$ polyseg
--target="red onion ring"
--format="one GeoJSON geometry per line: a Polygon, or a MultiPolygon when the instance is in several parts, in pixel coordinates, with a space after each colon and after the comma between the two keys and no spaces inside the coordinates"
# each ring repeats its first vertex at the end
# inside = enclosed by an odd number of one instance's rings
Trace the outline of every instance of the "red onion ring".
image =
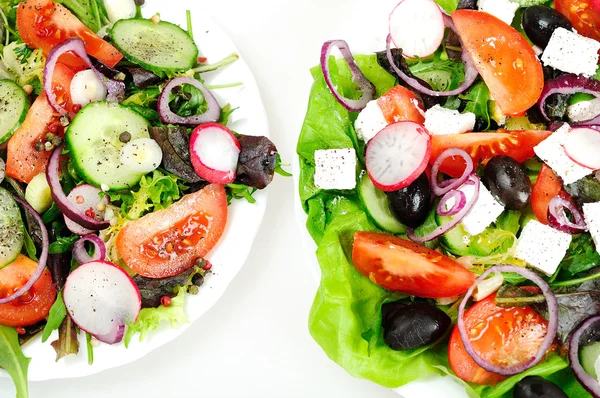
{"type": "Polygon", "coordinates": [[[74,243],[72,253],[74,259],[81,265],[93,261],[104,261],[106,256],[106,247],[104,241],[96,235],[90,234],[82,237],[74,243]],[[85,242],[91,242],[94,246],[94,255],[93,257],[89,255],[85,247],[85,242]]]}
{"type": "Polygon", "coordinates": [[[498,265],[490,268],[478,277],[474,284],[468,290],[459,307],[457,324],[461,337],[463,343],[467,352],[477,364],[486,370],[504,376],[509,376],[521,373],[542,361],[547,351],[551,346],[556,336],[558,325],[558,303],[549,285],[539,276],[534,272],[521,267],[509,265],[498,265]],[[547,333],[535,356],[524,363],[515,366],[505,367],[493,364],[482,358],[475,350],[471,344],[464,322],[464,316],[465,308],[475,289],[480,282],[484,280],[492,273],[498,272],[514,272],[528,279],[538,286],[542,291],[547,303],[549,317],[547,333]]]}
{"type": "Polygon", "coordinates": [[[376,92],[374,86],[364,75],[357,65],[350,50],[347,42],[343,40],[331,40],[324,43],[321,50],[321,55],[320,59],[321,67],[326,83],[332,94],[340,104],[350,112],[358,112],[364,108],[369,101],[373,100],[376,92]],[[334,46],[338,48],[348,65],[352,74],[353,81],[357,83],[362,93],[361,99],[353,100],[346,97],[339,93],[336,89],[332,79],[329,67],[329,56],[331,51],[334,46]]]}
{"type": "Polygon", "coordinates": [[[556,196],[550,201],[548,209],[548,220],[550,226],[562,232],[573,234],[581,233],[586,230],[587,226],[583,216],[574,204],[560,196],[556,196]],[[573,217],[575,222],[574,223],[569,220],[565,212],[565,209],[569,210],[573,217]]]}
{"type": "Polygon", "coordinates": [[[5,172],[6,166],[4,161],[1,157],[0,159],[0,183],[2,183],[5,177],[5,172]]]}
{"type": "Polygon", "coordinates": [[[94,72],[97,77],[105,86],[108,92],[107,100],[113,102],[117,102],[123,98],[125,94],[125,82],[110,79],[105,76],[96,69],[87,54],[84,43],[80,38],[69,38],[58,44],[50,51],[47,57],[43,72],[44,90],[51,106],[60,114],[64,115],[68,113],[65,109],[58,104],[56,96],[52,89],[53,83],[52,78],[56,64],[60,56],[68,52],[72,52],[81,58],[88,67],[94,72]]]}
{"type": "Polygon", "coordinates": [[[31,214],[38,224],[40,228],[42,241],[42,251],[39,257],[38,264],[35,271],[28,281],[12,295],[8,297],[0,299],[0,304],[6,304],[22,296],[29,291],[42,275],[46,265],[48,257],[49,241],[48,232],[39,214],[24,200],[16,196],[12,197],[27,210],[31,214]]]}
{"type": "Polygon", "coordinates": [[[585,389],[596,398],[600,397],[600,385],[597,380],[588,374],[583,368],[579,359],[579,347],[580,339],[585,331],[591,326],[600,320],[600,314],[589,318],[581,323],[578,327],[572,334],[569,343],[568,355],[571,368],[576,378],[585,389]]]}
{"type": "Polygon", "coordinates": [[[178,77],[170,80],[165,86],[158,99],[158,111],[162,122],[169,124],[197,125],[210,122],[216,122],[220,118],[221,110],[220,106],[218,102],[211,92],[199,81],[190,77],[178,77]],[[169,97],[172,91],[177,87],[184,84],[188,84],[193,86],[201,91],[208,105],[208,109],[203,114],[187,117],[183,117],[178,115],[171,110],[169,106],[169,97]]]}
{"type": "Polygon", "coordinates": [[[443,216],[450,216],[456,214],[462,210],[466,204],[466,197],[463,191],[456,190],[451,190],[443,196],[438,204],[436,211],[438,215],[443,216]],[[454,204],[446,211],[446,204],[450,199],[454,199],[454,204]]]}
{"type": "Polygon", "coordinates": [[[480,181],[479,177],[473,174],[469,178],[465,184],[475,184],[475,191],[472,199],[465,204],[455,215],[452,220],[438,227],[429,234],[422,237],[417,237],[414,233],[414,229],[409,229],[407,233],[408,238],[417,243],[423,243],[434,239],[446,233],[460,223],[465,216],[467,216],[477,201],[479,195],[480,181]]]}
{"type": "MultiPolygon", "coordinates": [[[[465,67],[465,76],[463,82],[455,89],[451,91],[438,91],[432,90],[424,86],[417,80],[405,74],[395,63],[392,55],[391,46],[391,35],[388,35],[386,41],[386,55],[391,66],[398,76],[407,84],[414,89],[424,94],[438,97],[442,96],[444,97],[457,95],[462,93],[468,89],[475,81],[479,74],[471,57],[467,51],[463,50],[461,57],[465,67]]],[[[460,39],[453,22],[450,16],[443,14],[444,22],[446,26],[455,33],[460,39]]]]}
{"type": "Polygon", "coordinates": [[[94,219],[89,217],[79,210],[75,208],[72,203],[65,194],[60,183],[59,177],[60,163],[60,159],[62,152],[63,144],[55,149],[50,156],[46,173],[47,182],[51,190],[51,194],[54,201],[63,214],[71,220],[85,228],[92,230],[100,230],[108,228],[110,225],[109,221],[97,221],[94,219]]]}
{"type": "Polygon", "coordinates": [[[431,174],[431,185],[433,194],[437,196],[441,196],[452,190],[457,188],[466,182],[474,170],[474,164],[470,155],[464,150],[457,148],[449,148],[442,152],[432,165],[431,174]],[[438,184],[438,178],[439,170],[444,161],[449,158],[455,156],[460,156],[465,160],[466,166],[461,177],[452,179],[445,180],[438,184]]]}
{"type": "MultiPolygon", "coordinates": [[[[549,96],[555,94],[567,94],[584,93],[593,95],[598,98],[600,98],[600,81],[592,78],[588,78],[580,75],[567,74],[558,77],[558,78],[546,81],[540,97],[537,102],[538,108],[543,116],[547,121],[551,121],[546,112],[545,103],[549,96]]],[[[595,125],[600,124],[600,116],[596,116],[595,118],[577,124],[577,126],[590,125],[595,125]]]]}

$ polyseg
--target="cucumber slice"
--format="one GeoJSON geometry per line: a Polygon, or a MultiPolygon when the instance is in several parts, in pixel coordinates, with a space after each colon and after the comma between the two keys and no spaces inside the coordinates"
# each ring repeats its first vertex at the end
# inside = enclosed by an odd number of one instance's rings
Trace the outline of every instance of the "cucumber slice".
{"type": "Polygon", "coordinates": [[[2,268],[16,259],[22,249],[24,238],[24,226],[18,205],[7,190],[0,188],[0,268],[2,268]]]}
{"type": "Polygon", "coordinates": [[[358,190],[360,199],[367,213],[379,228],[392,233],[402,233],[406,232],[408,228],[396,219],[389,208],[386,194],[374,186],[371,180],[366,173],[361,178],[358,190]]]}
{"type": "Polygon", "coordinates": [[[19,85],[9,80],[0,80],[0,144],[6,142],[18,128],[24,120],[27,114],[29,107],[29,101],[27,95],[19,85]]]}
{"type": "Polygon", "coordinates": [[[49,187],[45,173],[40,173],[33,178],[26,187],[25,196],[25,200],[39,213],[43,213],[49,209],[53,202],[50,187],[49,187]]]}
{"type": "Polygon", "coordinates": [[[588,374],[596,379],[597,377],[597,373],[595,367],[595,363],[600,355],[600,342],[596,342],[589,345],[582,347],[579,352],[580,362],[583,368],[588,374]]]}
{"type": "Polygon", "coordinates": [[[115,23],[111,30],[111,36],[113,44],[129,61],[137,64],[159,75],[164,75],[164,73],[187,71],[195,65],[198,55],[198,49],[192,38],[180,27],[171,23],[162,21],[155,23],[150,20],[138,18],[121,20],[115,23]]]}
{"type": "Polygon", "coordinates": [[[148,128],[150,124],[139,114],[122,105],[103,102],[96,102],[88,105],[81,109],[68,128],[65,137],[66,145],[69,150],[77,171],[85,181],[97,187],[107,186],[111,190],[127,189],[138,183],[143,174],[132,170],[122,164],[120,158],[120,151],[125,144],[118,139],[122,132],[129,132],[132,141],[141,138],[149,138],[148,128]]]}
{"type": "MultiPolygon", "coordinates": [[[[470,245],[473,237],[465,231],[462,225],[459,224],[440,237],[439,238],[440,244],[448,251],[458,256],[462,256],[473,255],[470,245]]],[[[449,216],[443,217],[436,214],[436,221],[440,226],[450,221],[453,218],[449,216]]]]}

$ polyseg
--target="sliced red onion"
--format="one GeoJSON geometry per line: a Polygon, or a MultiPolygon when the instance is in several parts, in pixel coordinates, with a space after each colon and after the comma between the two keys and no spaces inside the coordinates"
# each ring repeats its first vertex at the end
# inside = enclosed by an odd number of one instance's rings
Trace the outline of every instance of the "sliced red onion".
{"type": "Polygon", "coordinates": [[[320,62],[325,81],[331,92],[338,102],[348,110],[352,112],[358,112],[364,108],[369,101],[373,100],[376,92],[374,85],[367,79],[357,65],[346,41],[342,40],[331,40],[324,43],[321,50],[320,62]],[[334,47],[338,48],[348,65],[352,74],[353,81],[357,83],[362,94],[361,98],[357,100],[350,99],[344,96],[337,91],[332,79],[329,67],[329,56],[331,51],[334,47]]]}
{"type": "Polygon", "coordinates": [[[49,241],[48,232],[39,214],[24,200],[16,196],[12,197],[29,212],[38,224],[40,229],[42,241],[42,250],[38,260],[38,264],[36,270],[27,282],[20,288],[10,296],[5,298],[0,299],[0,304],[6,304],[22,296],[29,291],[42,275],[47,263],[48,257],[49,241]]]}
{"type": "Polygon", "coordinates": [[[562,232],[573,234],[581,233],[586,230],[587,226],[583,216],[576,206],[566,199],[560,196],[556,196],[550,201],[548,211],[548,221],[550,226],[562,232]],[[565,212],[565,209],[571,213],[575,222],[570,221],[565,212]]]}
{"type": "Polygon", "coordinates": [[[429,234],[422,237],[417,237],[414,233],[414,229],[409,229],[407,233],[408,238],[417,243],[422,243],[433,240],[446,233],[452,229],[461,222],[464,217],[467,216],[476,203],[479,196],[480,180],[478,176],[472,174],[464,184],[475,184],[475,189],[474,194],[470,201],[464,204],[462,208],[455,214],[452,220],[438,227],[429,234]]]}
{"type": "Polygon", "coordinates": [[[433,194],[437,196],[441,196],[452,190],[453,190],[465,183],[474,170],[474,164],[470,155],[464,150],[456,148],[449,148],[442,152],[432,165],[431,174],[431,185],[433,194]],[[445,180],[438,184],[438,178],[439,170],[444,161],[447,159],[456,156],[462,157],[465,161],[466,165],[465,169],[460,177],[451,179],[445,180]]]}
{"type": "Polygon", "coordinates": [[[45,63],[43,76],[44,82],[44,90],[50,104],[56,111],[62,115],[68,114],[67,110],[62,107],[58,104],[56,96],[52,89],[53,87],[53,82],[52,78],[56,64],[60,56],[68,52],[72,52],[81,58],[88,67],[93,71],[100,81],[102,81],[108,92],[107,100],[113,102],[117,102],[123,99],[125,94],[125,82],[110,79],[105,76],[96,69],[87,54],[84,43],[80,38],[69,38],[58,44],[49,52],[45,63]]]}
{"type": "Polygon", "coordinates": [[[90,234],[80,238],[79,240],[75,242],[72,253],[75,260],[80,264],[84,264],[93,261],[104,261],[106,256],[106,247],[104,241],[96,235],[90,234]],[[94,253],[93,257],[89,255],[85,247],[85,242],[91,242],[94,246],[94,253]]]}
{"type": "Polygon", "coordinates": [[[539,276],[533,271],[520,267],[509,265],[498,265],[490,268],[478,277],[474,284],[468,290],[459,307],[457,324],[461,337],[463,343],[467,352],[477,364],[486,370],[504,376],[509,376],[521,373],[542,361],[546,353],[554,341],[557,332],[558,324],[558,303],[549,285],[539,276]],[[518,365],[505,367],[493,364],[484,359],[476,352],[471,343],[464,321],[465,308],[474,291],[478,284],[483,281],[491,274],[498,272],[514,272],[530,280],[540,288],[546,300],[548,309],[548,325],[547,332],[535,356],[523,363],[518,365]]]}
{"type": "Polygon", "coordinates": [[[449,216],[454,215],[458,213],[463,209],[466,204],[466,197],[463,191],[455,190],[451,190],[444,195],[439,202],[436,210],[438,215],[443,216],[449,216]],[[454,204],[448,209],[445,208],[447,203],[450,199],[454,200],[454,204]]]}
{"type": "MultiPolygon", "coordinates": [[[[592,78],[588,78],[581,75],[566,74],[558,77],[558,78],[546,81],[542,92],[537,104],[542,115],[547,121],[551,120],[546,113],[545,104],[548,97],[554,94],[567,94],[584,93],[593,95],[600,99],[600,81],[592,78]]],[[[595,118],[576,124],[579,126],[600,124],[600,116],[596,116],[595,118]]]]}
{"type": "Polygon", "coordinates": [[[210,122],[216,122],[220,118],[221,110],[220,106],[218,102],[211,92],[199,81],[190,77],[177,77],[169,81],[165,86],[158,99],[158,111],[162,122],[169,124],[197,125],[210,122]],[[203,114],[186,117],[179,116],[170,109],[169,104],[169,98],[172,91],[183,84],[188,84],[193,86],[201,91],[208,105],[208,109],[203,114]]]}
{"type": "MultiPolygon", "coordinates": [[[[465,76],[463,82],[455,89],[451,91],[435,91],[424,86],[416,79],[405,74],[395,63],[392,55],[391,46],[391,35],[388,35],[386,42],[386,52],[389,63],[398,76],[407,84],[414,89],[424,94],[437,97],[444,96],[444,97],[457,95],[462,93],[468,89],[475,81],[479,74],[471,57],[467,51],[463,50],[461,58],[465,67],[465,76]]],[[[453,22],[450,16],[444,14],[443,16],[445,25],[457,35],[460,39],[453,22]]]]}
{"type": "Polygon", "coordinates": [[[50,188],[53,200],[64,215],[69,219],[87,229],[95,231],[108,228],[110,225],[109,221],[98,221],[92,218],[88,217],[85,213],[74,207],[73,203],[68,199],[63,190],[59,178],[60,162],[63,146],[61,145],[55,149],[50,156],[46,173],[46,177],[50,188]]]}
{"type": "Polygon", "coordinates": [[[579,359],[579,346],[581,337],[589,327],[600,321],[600,314],[589,318],[582,323],[572,334],[569,343],[569,348],[568,355],[571,369],[577,379],[586,390],[596,398],[600,398],[600,385],[597,380],[588,374],[583,368],[579,359]]]}

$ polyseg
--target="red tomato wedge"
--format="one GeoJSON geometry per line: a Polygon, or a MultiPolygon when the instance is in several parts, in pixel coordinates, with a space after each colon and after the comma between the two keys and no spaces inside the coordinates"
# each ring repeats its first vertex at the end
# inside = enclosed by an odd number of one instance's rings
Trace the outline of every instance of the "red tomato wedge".
{"type": "Polygon", "coordinates": [[[452,297],[466,292],[475,280],[475,276],[462,265],[450,258],[438,252],[416,243],[387,234],[368,232],[357,232],[354,236],[352,259],[356,268],[373,282],[387,289],[425,298],[437,298],[452,297]]]}
{"type": "MultiPolygon", "coordinates": [[[[0,325],[15,327],[32,325],[46,318],[56,298],[56,290],[53,284],[50,272],[46,269],[30,290],[26,294],[15,300],[6,304],[0,304],[0,325]]],[[[21,254],[17,258],[17,259],[0,270],[0,298],[5,298],[12,294],[26,283],[34,273],[37,267],[37,263],[21,254]]]]}
{"type": "Polygon", "coordinates": [[[551,168],[544,164],[541,169],[535,184],[532,190],[531,199],[531,203],[534,214],[541,223],[548,224],[548,211],[550,202],[555,196],[560,196],[570,201],[572,201],[571,197],[563,188],[562,180],[557,176],[551,168]]]}
{"type": "Polygon", "coordinates": [[[386,120],[390,124],[402,121],[412,121],[420,124],[424,123],[425,119],[422,112],[424,112],[423,107],[418,98],[409,90],[402,86],[395,86],[379,98],[377,99],[377,103],[381,110],[386,120]]]}
{"type": "Polygon", "coordinates": [[[176,275],[193,266],[196,259],[205,256],[216,245],[223,233],[227,222],[227,199],[225,189],[223,185],[212,184],[199,191],[185,196],[180,200],[166,209],[148,214],[138,220],[127,223],[117,237],[116,246],[126,264],[140,275],[151,278],[163,278],[176,275]]]}
{"type": "MultiPolygon", "coordinates": [[[[510,156],[520,163],[534,156],[533,148],[550,135],[551,131],[523,130],[508,130],[500,129],[495,132],[477,133],[468,133],[452,135],[442,135],[432,136],[432,147],[430,163],[434,163],[441,153],[450,148],[459,148],[465,150],[471,157],[475,165],[487,163],[492,157],[502,155],[510,156]]],[[[449,158],[441,165],[440,171],[454,177],[459,177],[464,170],[465,164],[462,158],[449,158]]]]}
{"type": "MultiPolygon", "coordinates": [[[[524,362],[536,354],[547,332],[547,321],[536,312],[529,307],[502,308],[495,305],[495,293],[475,304],[465,312],[464,320],[472,345],[477,353],[489,362],[503,366],[513,365],[524,362]]],[[[495,385],[506,377],[488,371],[477,365],[467,352],[462,342],[458,327],[454,326],[448,346],[448,359],[451,367],[458,377],[467,382],[485,385],[495,385]]]]}
{"type": "Polygon", "coordinates": [[[464,47],[472,58],[478,71],[488,87],[493,97],[504,114],[513,116],[520,115],[536,103],[540,96],[544,86],[543,71],[542,66],[533,49],[518,31],[499,19],[487,13],[471,10],[458,10],[452,13],[452,18],[464,47]]]}
{"type": "Polygon", "coordinates": [[[600,40],[600,2],[597,0],[555,0],[554,4],[557,11],[566,16],[578,33],[596,40],[600,40]]]}
{"type": "Polygon", "coordinates": [[[68,111],[72,118],[75,114],[70,92],[70,88],[71,82],[75,74],[69,67],[61,63],[57,63],[52,77],[53,86],[52,88],[57,100],[58,104],[68,111]]]}
{"type": "MultiPolygon", "coordinates": [[[[22,39],[29,47],[42,49],[46,57],[54,46],[68,38],[78,37],[83,40],[87,53],[110,67],[114,67],[124,56],[113,46],[99,37],[85,25],[65,7],[50,0],[27,0],[19,4],[17,12],[17,28],[22,39]]],[[[88,69],[80,58],[72,54],[64,54],[59,60],[75,70],[88,69]]]]}

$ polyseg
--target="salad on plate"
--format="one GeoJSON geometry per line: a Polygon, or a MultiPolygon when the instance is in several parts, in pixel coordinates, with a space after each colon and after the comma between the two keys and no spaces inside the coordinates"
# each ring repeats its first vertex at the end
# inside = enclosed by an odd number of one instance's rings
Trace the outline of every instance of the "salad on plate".
{"type": "Polygon", "coordinates": [[[300,168],[299,192],[309,234],[316,244],[322,279],[309,318],[310,333],[330,358],[354,375],[393,388],[433,375],[447,376],[461,384],[469,397],[600,397],[600,74],[598,70],[600,43],[600,5],[595,1],[565,0],[403,0],[388,14],[389,33],[378,54],[353,54],[344,39],[324,42],[319,65],[311,70],[314,82],[297,148],[300,168]]]}
{"type": "Polygon", "coordinates": [[[30,360],[21,352],[21,346],[36,336],[56,350],[56,360],[83,351],[92,365],[94,348],[101,344],[134,344],[133,337],[142,340],[164,322],[174,325],[187,321],[183,307],[187,295],[197,295],[205,280],[214,276],[209,253],[224,236],[228,220],[228,206],[234,199],[254,203],[253,193],[268,187],[276,171],[284,176],[276,146],[265,136],[245,135],[227,128],[234,110],[230,104],[220,104],[213,92],[243,85],[239,82],[212,87],[203,80],[204,73],[226,67],[238,59],[237,53],[213,63],[201,55],[193,37],[190,11],[186,29],[161,19],[159,13],[146,20],[141,13],[142,0],[9,0],[0,2],[0,365],[14,380],[18,397],[27,397],[27,371],[30,360]],[[86,347],[79,347],[78,335],[84,335],[86,347]]]}

